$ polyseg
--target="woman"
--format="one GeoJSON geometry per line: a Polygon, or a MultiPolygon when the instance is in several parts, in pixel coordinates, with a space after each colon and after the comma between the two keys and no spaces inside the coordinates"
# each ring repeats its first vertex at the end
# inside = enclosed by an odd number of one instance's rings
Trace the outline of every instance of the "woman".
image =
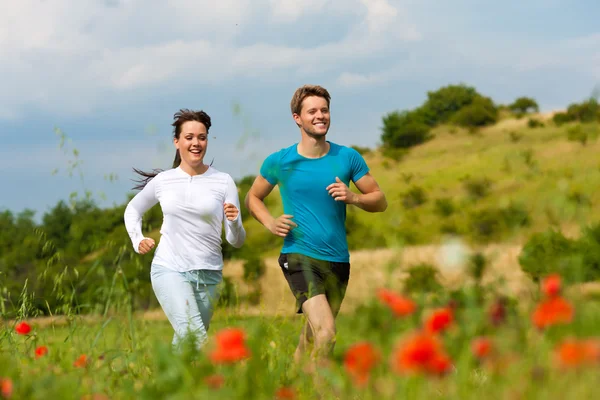
{"type": "Polygon", "coordinates": [[[164,215],[160,241],[153,258],[151,269],[152,288],[175,332],[172,344],[177,347],[188,333],[192,333],[199,347],[206,341],[214,304],[218,296],[216,288],[222,280],[223,259],[221,249],[222,226],[224,225],[227,241],[237,248],[242,247],[246,235],[239,210],[239,199],[236,185],[231,176],[204,163],[211,120],[205,112],[184,109],[174,114],[174,142],[176,153],[172,169],[150,173],[134,170],[144,178],[135,189],[142,189],[127,205],[124,215],[125,225],[136,253],[145,254],[154,248],[155,240],[143,236],[141,229],[142,215],[159,201],[164,215]]]}

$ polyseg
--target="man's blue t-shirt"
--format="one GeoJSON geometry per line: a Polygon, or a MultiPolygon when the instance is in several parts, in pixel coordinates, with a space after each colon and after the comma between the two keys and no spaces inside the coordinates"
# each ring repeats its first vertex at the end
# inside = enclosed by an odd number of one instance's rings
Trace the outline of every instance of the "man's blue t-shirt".
{"type": "Polygon", "coordinates": [[[349,262],[349,256],[345,226],[346,214],[346,204],[341,201],[335,201],[325,188],[336,181],[336,177],[349,186],[351,181],[356,182],[369,172],[368,166],[361,155],[354,149],[330,142],[330,151],[321,158],[307,158],[299,155],[295,144],[272,154],[266,158],[259,172],[270,184],[279,186],[285,214],[293,215],[292,219],[298,226],[291,230],[285,238],[281,253],[299,253],[317,259],[335,262],[349,262]]]}

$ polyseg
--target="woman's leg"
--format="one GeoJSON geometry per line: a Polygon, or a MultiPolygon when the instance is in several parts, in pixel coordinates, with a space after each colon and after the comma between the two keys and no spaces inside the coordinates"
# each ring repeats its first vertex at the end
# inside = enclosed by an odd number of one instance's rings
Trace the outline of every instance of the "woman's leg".
{"type": "Polygon", "coordinates": [[[207,329],[204,323],[205,304],[205,300],[199,301],[198,299],[204,299],[209,297],[197,294],[197,282],[192,282],[182,273],[178,272],[162,267],[156,265],[152,265],[151,272],[151,278],[152,286],[158,301],[165,313],[175,332],[173,339],[173,346],[178,347],[181,342],[189,332],[195,336],[197,346],[199,347],[207,340],[207,329]],[[198,308],[201,303],[202,311],[198,308]]]}

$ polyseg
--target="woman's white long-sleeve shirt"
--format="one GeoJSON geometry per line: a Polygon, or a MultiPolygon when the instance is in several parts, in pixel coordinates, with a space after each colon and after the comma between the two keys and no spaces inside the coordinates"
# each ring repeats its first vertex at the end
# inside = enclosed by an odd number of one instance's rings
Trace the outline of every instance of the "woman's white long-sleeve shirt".
{"type": "Polygon", "coordinates": [[[226,219],[223,207],[225,203],[231,203],[240,209],[239,195],[234,181],[229,174],[221,172],[211,167],[203,174],[191,176],[179,167],[161,172],[148,182],[144,188],[128,203],[124,215],[124,222],[135,251],[139,254],[139,244],[144,238],[142,231],[142,216],[146,211],[159,202],[163,213],[163,223],[160,231],[161,237],[154,254],[153,263],[168,268],[182,272],[201,269],[212,270],[223,270],[223,261],[221,243],[223,224],[225,228],[226,240],[237,249],[243,245],[246,236],[240,212],[233,222],[226,219]]]}

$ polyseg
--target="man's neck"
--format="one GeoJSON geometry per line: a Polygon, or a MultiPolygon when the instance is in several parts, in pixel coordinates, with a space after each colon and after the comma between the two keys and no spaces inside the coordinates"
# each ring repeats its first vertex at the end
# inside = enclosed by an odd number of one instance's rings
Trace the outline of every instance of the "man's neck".
{"type": "Polygon", "coordinates": [[[303,133],[301,139],[298,145],[298,153],[302,156],[308,158],[319,158],[324,156],[328,153],[330,148],[330,144],[326,140],[325,136],[319,137],[315,137],[304,134],[303,133]]]}

